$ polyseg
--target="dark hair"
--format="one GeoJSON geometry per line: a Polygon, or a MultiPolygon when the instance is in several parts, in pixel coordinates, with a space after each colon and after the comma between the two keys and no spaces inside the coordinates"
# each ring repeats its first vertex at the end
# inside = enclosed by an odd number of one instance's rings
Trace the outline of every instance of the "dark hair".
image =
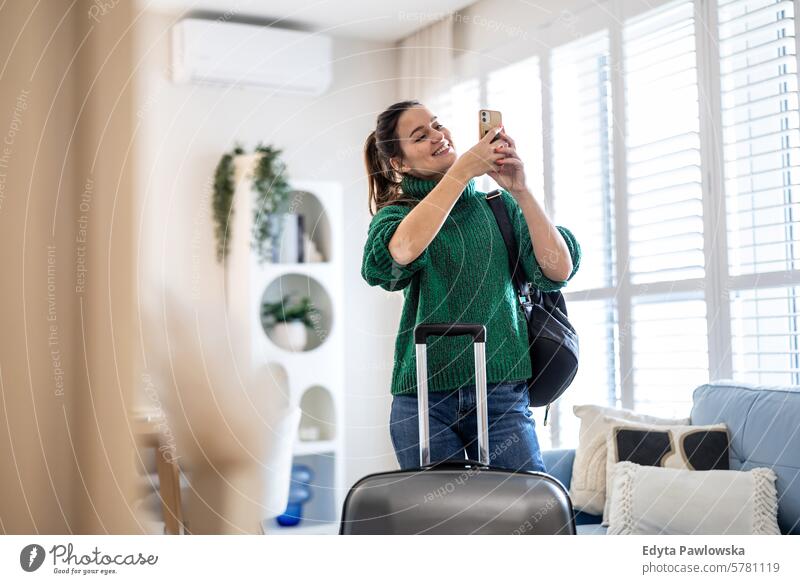
{"type": "Polygon", "coordinates": [[[372,216],[385,206],[392,204],[405,204],[412,207],[418,203],[417,199],[404,197],[400,187],[402,174],[394,169],[390,163],[390,158],[402,156],[401,143],[397,136],[397,123],[401,114],[412,107],[423,105],[417,100],[405,100],[391,105],[377,117],[376,129],[369,134],[365,143],[364,157],[368,180],[369,191],[368,206],[372,216]]]}

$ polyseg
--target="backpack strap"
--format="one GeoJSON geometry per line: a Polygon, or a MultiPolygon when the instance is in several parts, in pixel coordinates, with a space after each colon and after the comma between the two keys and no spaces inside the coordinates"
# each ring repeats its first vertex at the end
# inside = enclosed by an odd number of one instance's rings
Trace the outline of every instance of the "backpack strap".
{"type": "Polygon", "coordinates": [[[502,198],[500,189],[496,189],[485,196],[487,201],[496,219],[506,246],[508,254],[510,272],[512,276],[512,280],[518,293],[521,302],[525,299],[530,300],[531,287],[529,282],[525,280],[524,272],[520,264],[520,259],[508,211],[502,198]]]}

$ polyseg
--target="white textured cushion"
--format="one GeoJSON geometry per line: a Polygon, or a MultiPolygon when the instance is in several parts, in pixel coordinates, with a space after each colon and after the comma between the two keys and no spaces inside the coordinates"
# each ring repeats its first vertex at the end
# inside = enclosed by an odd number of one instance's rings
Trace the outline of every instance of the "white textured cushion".
{"type": "Polygon", "coordinates": [[[778,503],[775,485],[776,475],[771,468],[755,468],[749,471],[723,470],[700,471],[638,465],[629,461],[615,463],[609,494],[611,502],[608,534],[642,534],[646,535],[667,534],[730,535],[740,534],[767,535],[780,535],[777,519],[778,503]]]}
{"type": "Polygon", "coordinates": [[[602,419],[608,415],[633,421],[637,421],[657,425],[689,424],[689,418],[675,419],[662,418],[641,414],[628,409],[614,408],[588,404],[573,406],[573,412],[581,421],[579,440],[574,459],[569,493],[574,507],[579,510],[596,515],[603,513],[605,503],[607,470],[606,466],[607,452],[606,441],[609,424],[602,419]]]}
{"type": "MultiPolygon", "coordinates": [[[[632,421],[612,416],[605,416],[604,421],[607,425],[608,429],[606,437],[607,441],[607,453],[606,470],[607,484],[611,482],[614,466],[621,458],[617,453],[614,441],[614,431],[620,428],[627,428],[639,431],[646,431],[650,430],[663,432],[667,432],[670,440],[671,452],[663,458],[660,466],[681,469],[693,470],[680,446],[682,440],[686,435],[698,432],[717,431],[723,431],[727,434],[727,426],[723,423],[702,426],[685,424],[667,425],[632,421]]],[[[601,525],[609,526],[610,497],[606,497],[601,525]]],[[[727,448],[725,458],[721,463],[728,468],[727,448]]]]}

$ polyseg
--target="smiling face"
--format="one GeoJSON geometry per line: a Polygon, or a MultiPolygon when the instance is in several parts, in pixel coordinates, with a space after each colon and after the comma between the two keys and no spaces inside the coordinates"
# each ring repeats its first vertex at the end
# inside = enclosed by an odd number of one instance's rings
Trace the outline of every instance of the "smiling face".
{"type": "Polygon", "coordinates": [[[402,159],[396,157],[391,159],[393,166],[401,172],[421,178],[429,179],[440,178],[456,160],[457,156],[449,130],[442,125],[433,113],[424,106],[415,106],[402,113],[398,119],[396,133],[400,143],[400,147],[403,154],[402,159]]]}

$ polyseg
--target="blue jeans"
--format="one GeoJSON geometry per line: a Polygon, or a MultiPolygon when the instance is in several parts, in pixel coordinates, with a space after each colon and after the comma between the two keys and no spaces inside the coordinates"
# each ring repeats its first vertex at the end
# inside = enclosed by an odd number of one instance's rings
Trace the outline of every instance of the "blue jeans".
{"type": "MultiPolygon", "coordinates": [[[[533,415],[529,408],[529,396],[526,380],[489,384],[487,388],[489,455],[491,465],[516,470],[546,471],[537,437],[533,415]]],[[[476,396],[474,383],[451,391],[428,393],[431,462],[454,458],[463,460],[465,448],[468,459],[478,460],[476,396]]],[[[390,436],[401,470],[420,467],[418,413],[417,394],[405,394],[393,396],[390,418],[390,436]]]]}

